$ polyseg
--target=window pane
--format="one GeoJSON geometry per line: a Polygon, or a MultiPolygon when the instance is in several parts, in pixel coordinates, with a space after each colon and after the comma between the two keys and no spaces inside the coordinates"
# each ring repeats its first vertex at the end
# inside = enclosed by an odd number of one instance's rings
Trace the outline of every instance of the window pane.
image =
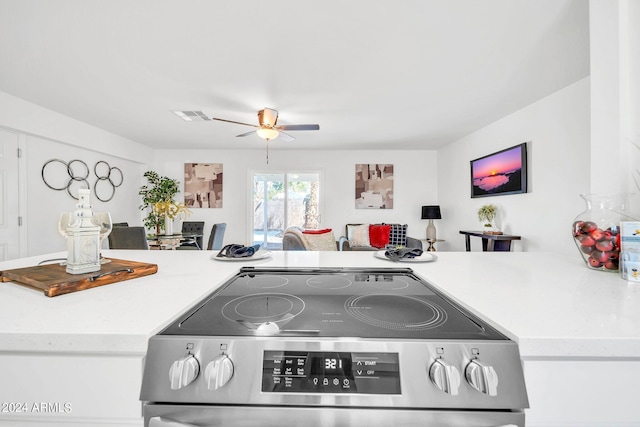
{"type": "Polygon", "coordinates": [[[319,209],[319,199],[318,195],[319,189],[319,174],[300,174],[290,173],[288,176],[287,209],[288,217],[287,226],[299,226],[305,228],[318,228],[320,222],[319,209]]]}
{"type": "Polygon", "coordinates": [[[254,174],[253,211],[253,221],[254,233],[253,244],[262,244],[264,248],[275,249],[281,248],[282,234],[284,230],[285,220],[284,215],[285,191],[284,178],[282,174],[254,174]]]}
{"type": "Polygon", "coordinates": [[[282,236],[285,229],[290,226],[297,226],[305,228],[318,228],[320,224],[319,173],[267,173],[254,173],[253,188],[253,244],[259,244],[268,249],[282,249],[282,236]]]}

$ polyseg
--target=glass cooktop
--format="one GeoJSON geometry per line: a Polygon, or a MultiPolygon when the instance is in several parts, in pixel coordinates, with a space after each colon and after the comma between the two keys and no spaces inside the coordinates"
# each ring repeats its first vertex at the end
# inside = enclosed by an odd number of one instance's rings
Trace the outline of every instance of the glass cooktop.
{"type": "Polygon", "coordinates": [[[411,269],[354,269],[348,268],[315,269],[253,268],[247,267],[189,311],[178,321],[164,330],[161,335],[345,337],[409,339],[464,339],[507,340],[500,333],[465,311],[452,301],[438,293],[426,282],[414,275],[411,269]]]}

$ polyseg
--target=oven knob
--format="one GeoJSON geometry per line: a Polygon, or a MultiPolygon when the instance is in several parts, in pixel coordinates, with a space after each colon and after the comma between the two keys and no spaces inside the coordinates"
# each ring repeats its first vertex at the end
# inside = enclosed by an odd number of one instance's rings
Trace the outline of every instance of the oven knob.
{"type": "Polygon", "coordinates": [[[209,390],[214,390],[223,387],[232,378],[234,371],[234,366],[232,360],[226,355],[223,354],[218,356],[205,367],[205,379],[209,390]]]}
{"type": "Polygon", "coordinates": [[[200,366],[196,358],[192,355],[187,355],[175,361],[172,365],[169,372],[171,387],[172,390],[177,390],[188,385],[196,379],[199,373],[200,366]]]}
{"type": "Polygon", "coordinates": [[[496,396],[497,394],[498,377],[493,367],[481,363],[477,360],[472,360],[467,366],[465,370],[465,375],[468,382],[471,386],[482,393],[492,396],[496,396]]]}
{"type": "Polygon", "coordinates": [[[458,395],[458,392],[460,384],[460,374],[457,368],[446,361],[442,359],[437,359],[431,366],[429,370],[429,376],[434,385],[443,392],[453,395],[458,395]]]}

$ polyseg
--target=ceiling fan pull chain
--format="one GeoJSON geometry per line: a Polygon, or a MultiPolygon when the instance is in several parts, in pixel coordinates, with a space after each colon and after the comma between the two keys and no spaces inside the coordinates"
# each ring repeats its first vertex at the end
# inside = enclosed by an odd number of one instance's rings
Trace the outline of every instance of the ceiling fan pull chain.
{"type": "Polygon", "coordinates": [[[269,139],[266,139],[266,163],[269,164],[269,139]]]}

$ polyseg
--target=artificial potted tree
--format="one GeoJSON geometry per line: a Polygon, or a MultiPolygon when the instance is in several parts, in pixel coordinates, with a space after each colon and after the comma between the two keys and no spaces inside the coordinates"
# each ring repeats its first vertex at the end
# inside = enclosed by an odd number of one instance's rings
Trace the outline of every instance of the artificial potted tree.
{"type": "Polygon", "coordinates": [[[482,231],[486,234],[502,234],[502,232],[495,230],[495,225],[494,221],[496,216],[497,210],[496,206],[492,204],[487,204],[489,205],[484,205],[478,209],[477,213],[479,221],[481,222],[483,227],[482,231]]]}
{"type": "Polygon", "coordinates": [[[169,210],[171,205],[176,205],[174,198],[179,191],[179,181],[165,176],[160,176],[156,171],[148,171],[143,174],[148,183],[141,187],[139,194],[142,198],[142,203],[139,208],[142,210],[149,209],[148,216],[142,221],[147,229],[156,230],[156,234],[160,234],[161,229],[165,229],[165,219],[168,213],[164,210],[169,210]]]}

